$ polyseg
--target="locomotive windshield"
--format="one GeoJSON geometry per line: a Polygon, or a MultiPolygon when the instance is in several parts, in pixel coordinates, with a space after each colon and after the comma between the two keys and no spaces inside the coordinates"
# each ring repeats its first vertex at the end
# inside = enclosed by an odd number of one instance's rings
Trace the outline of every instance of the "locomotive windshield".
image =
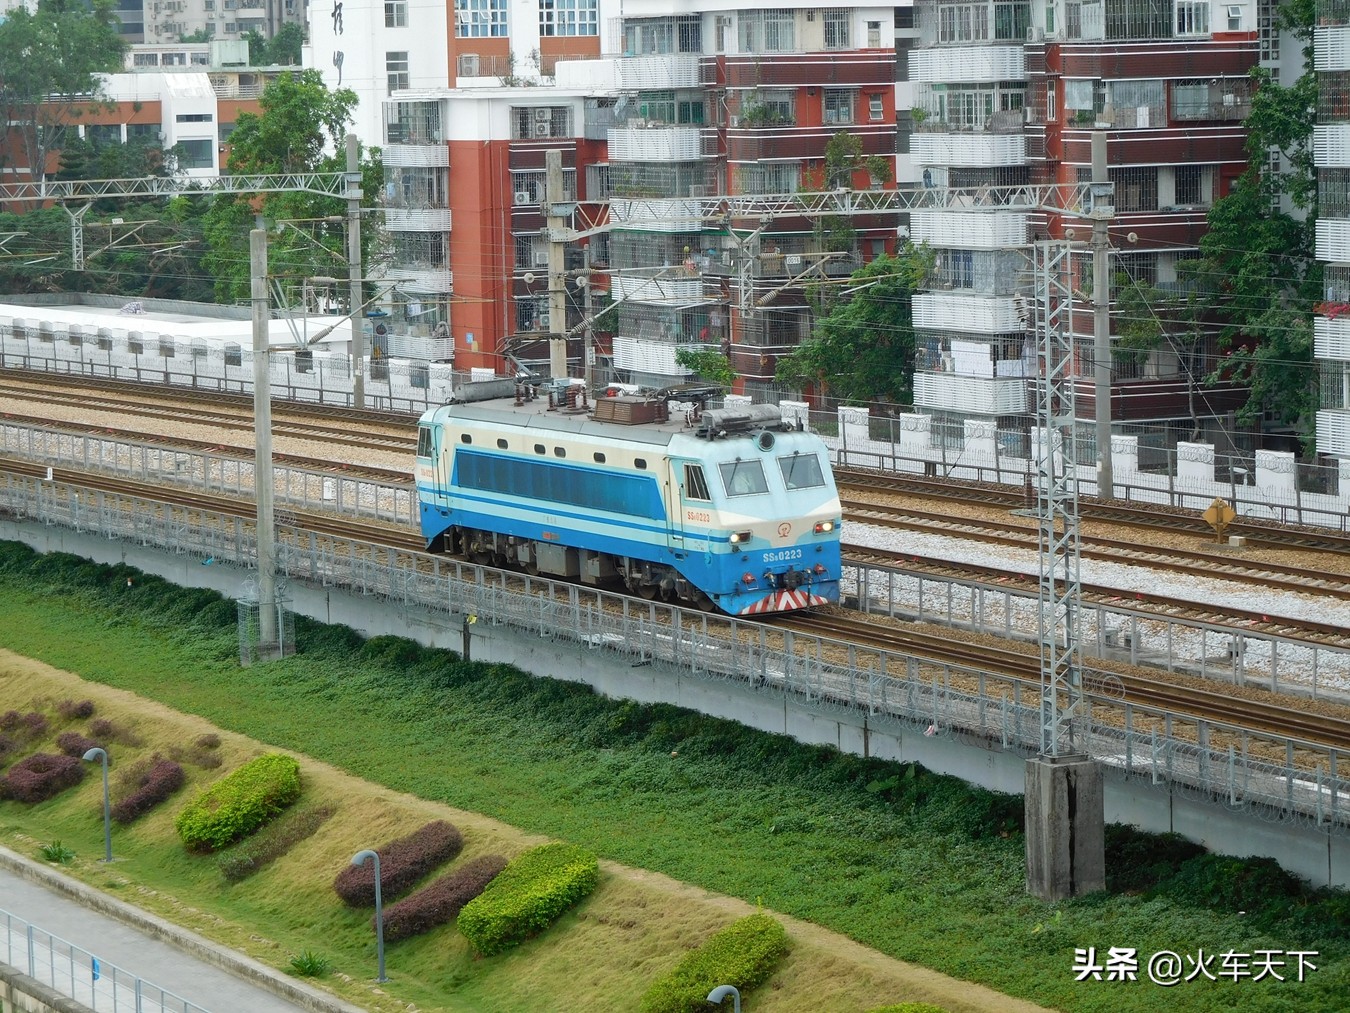
{"type": "Polygon", "coordinates": [[[786,489],[790,491],[809,488],[821,487],[826,484],[818,455],[795,453],[789,456],[779,456],[778,461],[786,489]]]}
{"type": "Polygon", "coordinates": [[[429,458],[433,456],[433,428],[427,425],[419,426],[416,456],[420,458],[429,458]]]}
{"type": "Polygon", "coordinates": [[[732,462],[719,464],[719,468],[727,495],[733,497],[766,493],[768,488],[765,476],[760,462],[756,460],[747,461],[737,460],[732,462]]]}

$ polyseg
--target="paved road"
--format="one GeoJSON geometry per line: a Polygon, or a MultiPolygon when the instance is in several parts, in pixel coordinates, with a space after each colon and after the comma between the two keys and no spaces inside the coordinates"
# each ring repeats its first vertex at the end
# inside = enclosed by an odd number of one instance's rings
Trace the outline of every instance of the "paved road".
{"type": "MultiPolygon", "coordinates": [[[[110,917],[88,909],[61,894],[28,881],[6,869],[0,867],[0,907],[44,930],[92,953],[99,958],[214,1013],[289,1013],[302,1009],[257,986],[188,955],[165,942],[158,941],[110,917]]],[[[0,923],[0,960],[5,960],[4,926],[0,923]]],[[[26,958],[16,954],[13,964],[26,973],[26,958]]]]}

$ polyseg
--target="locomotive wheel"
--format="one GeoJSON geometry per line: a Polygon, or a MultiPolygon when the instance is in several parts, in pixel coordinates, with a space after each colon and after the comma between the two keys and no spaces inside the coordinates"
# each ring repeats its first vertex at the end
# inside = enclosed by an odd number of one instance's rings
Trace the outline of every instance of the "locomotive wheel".
{"type": "Polygon", "coordinates": [[[694,604],[699,610],[706,612],[712,612],[716,610],[717,606],[707,594],[698,591],[694,604]]]}
{"type": "Polygon", "coordinates": [[[659,585],[651,584],[639,584],[635,589],[636,593],[642,598],[649,601],[655,600],[660,590],[659,585]]]}

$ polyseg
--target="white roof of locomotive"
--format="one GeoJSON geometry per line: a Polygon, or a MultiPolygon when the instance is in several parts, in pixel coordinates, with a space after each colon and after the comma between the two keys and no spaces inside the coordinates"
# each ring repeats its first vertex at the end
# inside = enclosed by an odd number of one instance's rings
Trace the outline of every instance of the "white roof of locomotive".
{"type": "Polygon", "coordinates": [[[453,418],[534,430],[596,436],[610,442],[621,441],[666,446],[680,436],[695,437],[695,423],[686,420],[690,415],[683,410],[672,409],[668,421],[627,424],[597,421],[588,411],[560,408],[550,411],[545,397],[516,406],[511,399],[450,405],[437,409],[434,414],[436,421],[453,418]]]}

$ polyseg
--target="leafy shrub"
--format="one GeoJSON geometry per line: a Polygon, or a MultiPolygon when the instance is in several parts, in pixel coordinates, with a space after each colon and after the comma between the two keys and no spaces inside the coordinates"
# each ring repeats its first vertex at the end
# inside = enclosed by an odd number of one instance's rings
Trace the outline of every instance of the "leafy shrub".
{"type": "Polygon", "coordinates": [[[141,744],[141,740],[132,729],[119,725],[107,718],[99,718],[90,723],[90,734],[103,742],[120,742],[127,745],[135,746],[141,744]]]}
{"type": "Polygon", "coordinates": [[[384,910],[384,932],[386,940],[394,941],[420,934],[453,921],[468,902],[478,896],[507,865],[506,859],[499,855],[486,855],[472,860],[422,889],[384,910]]]}
{"type": "Polygon", "coordinates": [[[291,970],[299,976],[308,977],[321,977],[327,975],[332,969],[332,961],[328,958],[310,950],[306,950],[290,960],[291,970]]]}
{"type": "Polygon", "coordinates": [[[644,994],[640,1006],[641,1013],[683,1013],[708,1009],[707,996],[719,984],[730,984],[745,992],[766,981],[788,948],[788,937],[782,925],[769,915],[755,914],[738,920],[715,934],[701,946],[687,954],[673,970],[652,984],[644,994]]]}
{"type": "Polygon", "coordinates": [[[1142,831],[1135,827],[1122,824],[1108,824],[1105,828],[1105,849],[1107,857],[1107,889],[1113,892],[1138,892],[1150,889],[1171,876],[1183,863],[1206,853],[1205,848],[1175,833],[1155,834],[1142,831]]]}
{"type": "Polygon", "coordinates": [[[100,747],[101,743],[93,739],[88,738],[78,732],[69,731],[59,734],[56,741],[59,749],[65,755],[81,759],[89,749],[100,747]]]}
{"type": "Polygon", "coordinates": [[[57,704],[57,712],[63,719],[68,721],[89,719],[95,712],[95,706],[91,700],[75,701],[67,699],[57,704]]]}
{"type": "Polygon", "coordinates": [[[135,789],[117,802],[111,809],[111,817],[120,824],[131,823],[165,801],[185,784],[185,776],[182,766],[172,761],[157,756],[137,783],[135,789]]]}
{"type": "MultiPolygon", "coordinates": [[[[458,855],[464,843],[458,829],[446,821],[432,821],[409,835],[377,849],[380,861],[381,889],[382,897],[394,897],[404,892],[433,869],[458,855]]],[[[334,880],[334,889],[345,903],[353,907],[373,906],[375,902],[373,862],[362,866],[346,865],[334,880]]]]}
{"type": "Polygon", "coordinates": [[[19,801],[34,803],[44,801],[77,784],[83,779],[85,772],[82,762],[74,757],[57,754],[37,753],[16,762],[10,769],[6,777],[9,796],[19,801]]]}
{"type": "Polygon", "coordinates": [[[459,930],[481,955],[499,953],[544,930],[563,913],[590,893],[598,883],[598,861],[595,855],[577,846],[556,842],[532,849],[511,862],[489,885],[485,891],[462,908],[457,921],[459,930]]]}
{"type": "Polygon", "coordinates": [[[17,732],[22,723],[22,714],[17,710],[12,709],[0,715],[0,731],[11,733],[17,732]]]}
{"type": "Polygon", "coordinates": [[[10,735],[6,733],[0,732],[0,767],[6,765],[11,757],[19,751],[19,743],[10,735]]]}
{"type": "Polygon", "coordinates": [[[18,742],[29,743],[46,735],[48,728],[48,719],[41,712],[33,711],[22,713],[16,710],[10,710],[0,716],[0,731],[9,735],[18,742]]]}
{"type": "Polygon", "coordinates": [[[236,845],[218,859],[218,866],[224,879],[230,883],[240,882],[284,855],[296,844],[313,835],[335,810],[331,805],[320,806],[312,805],[293,810],[279,817],[261,830],[253,837],[236,845]]]}
{"type": "Polygon", "coordinates": [[[251,833],[294,802],[299,796],[301,788],[298,763],[294,758],[280,754],[267,754],[248,762],[203,792],[179,814],[175,821],[175,828],[186,846],[194,851],[211,851],[225,846],[251,833]]]}
{"type": "Polygon", "coordinates": [[[55,840],[49,843],[39,846],[39,855],[46,861],[63,865],[70,865],[76,855],[73,850],[66,846],[59,840],[55,840]]]}

